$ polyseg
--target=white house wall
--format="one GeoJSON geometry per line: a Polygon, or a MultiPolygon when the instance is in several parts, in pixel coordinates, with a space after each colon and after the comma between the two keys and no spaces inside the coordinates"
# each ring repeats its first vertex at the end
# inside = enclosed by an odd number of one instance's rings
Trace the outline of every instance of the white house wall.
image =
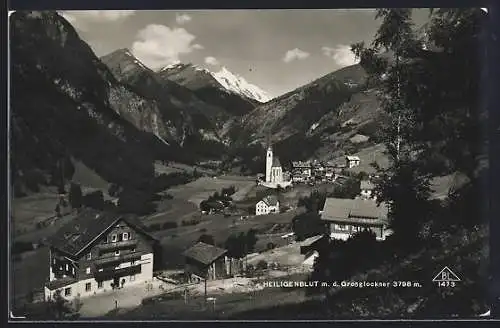
{"type": "MultiPolygon", "coordinates": [[[[103,281],[102,287],[98,289],[98,282],[93,278],[88,278],[90,279],[81,280],[69,285],[59,288],[61,291],[61,296],[68,300],[72,300],[78,297],[83,298],[95,295],[101,293],[113,290],[112,283],[113,285],[113,279],[103,281]],[[65,296],[64,292],[66,288],[71,288],[71,296],[65,296]],[[86,291],[86,284],[91,283],[91,287],[90,291],[86,291]]],[[[141,256],[141,260],[135,262],[134,265],[141,264],[141,273],[133,276],[126,276],[120,277],[120,280],[125,279],[124,289],[131,285],[152,281],[153,277],[153,253],[149,253],[141,256]]],[[[47,300],[53,298],[58,289],[51,290],[45,287],[45,299],[47,300]]],[[[116,269],[128,267],[132,265],[131,262],[126,262],[120,264],[116,269]]]]}

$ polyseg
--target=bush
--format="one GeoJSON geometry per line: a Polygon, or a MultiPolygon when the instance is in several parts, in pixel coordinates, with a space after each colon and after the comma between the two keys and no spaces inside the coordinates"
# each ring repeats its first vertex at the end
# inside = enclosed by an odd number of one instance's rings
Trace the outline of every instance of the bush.
{"type": "Polygon", "coordinates": [[[92,192],[84,196],[83,195],[82,203],[84,206],[99,210],[103,210],[105,205],[104,200],[103,194],[101,190],[97,190],[97,191],[92,192]]]}
{"type": "Polygon", "coordinates": [[[202,242],[206,244],[215,245],[215,241],[213,235],[203,234],[199,237],[198,242],[202,242]]]}
{"type": "Polygon", "coordinates": [[[264,270],[268,268],[268,264],[265,260],[261,260],[257,263],[256,268],[258,270],[264,270]]]}

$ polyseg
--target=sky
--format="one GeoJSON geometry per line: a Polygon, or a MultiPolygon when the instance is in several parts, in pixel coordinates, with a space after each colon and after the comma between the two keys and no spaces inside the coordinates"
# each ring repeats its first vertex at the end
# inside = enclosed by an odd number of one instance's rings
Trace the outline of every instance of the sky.
{"type": "MultiPolygon", "coordinates": [[[[224,67],[265,91],[273,98],[310,82],[326,74],[357,62],[350,50],[350,44],[362,41],[371,42],[380,22],[375,19],[375,9],[326,9],[302,10],[214,10],[192,11],[69,11],[61,13],[77,30],[81,38],[91,46],[97,56],[102,56],[118,49],[127,48],[148,67],[155,70],[176,62],[191,63],[212,71],[217,71],[224,67]]],[[[427,18],[428,10],[419,10],[415,16],[416,23],[421,22],[427,18]]]]}

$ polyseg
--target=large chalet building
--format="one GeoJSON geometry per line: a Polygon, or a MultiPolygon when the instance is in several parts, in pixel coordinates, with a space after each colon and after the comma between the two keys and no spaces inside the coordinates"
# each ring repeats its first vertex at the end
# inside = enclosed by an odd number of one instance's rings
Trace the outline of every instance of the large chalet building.
{"type": "Polygon", "coordinates": [[[45,300],[51,299],[58,290],[65,299],[89,296],[116,288],[125,288],[130,285],[147,282],[153,279],[154,252],[158,243],[145,229],[135,216],[110,213],[101,213],[91,210],[86,210],[69,223],[61,228],[49,241],[50,251],[49,281],[45,287],[45,300]]]}
{"type": "Polygon", "coordinates": [[[367,229],[375,233],[377,240],[384,240],[391,232],[388,228],[388,207],[384,202],[379,205],[372,199],[365,199],[361,198],[351,199],[327,198],[323,209],[321,213],[321,220],[328,226],[331,238],[345,240],[357,233],[367,229]]]}

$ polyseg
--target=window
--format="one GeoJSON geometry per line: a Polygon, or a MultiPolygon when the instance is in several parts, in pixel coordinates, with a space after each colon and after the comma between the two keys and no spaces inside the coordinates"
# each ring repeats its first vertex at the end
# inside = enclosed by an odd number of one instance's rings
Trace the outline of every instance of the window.
{"type": "Polygon", "coordinates": [[[135,275],[131,275],[130,277],[130,281],[135,281],[135,275]]]}
{"type": "Polygon", "coordinates": [[[125,241],[129,239],[129,235],[126,231],[124,234],[123,232],[123,240],[125,241]]]}
{"type": "Polygon", "coordinates": [[[103,288],[103,281],[98,281],[98,287],[99,289],[103,288]]]}
{"type": "Polygon", "coordinates": [[[65,296],[71,296],[71,287],[67,287],[69,288],[65,288],[64,293],[65,296]]]}
{"type": "Polygon", "coordinates": [[[90,254],[89,252],[86,257],[87,260],[91,260],[92,256],[91,252],[90,254]]]}
{"type": "Polygon", "coordinates": [[[120,254],[120,250],[116,250],[115,252],[115,256],[119,256],[120,254]]]}
{"type": "Polygon", "coordinates": [[[90,267],[87,267],[86,270],[86,274],[90,274],[91,272],[91,271],[90,267]]]}
{"type": "Polygon", "coordinates": [[[118,241],[117,240],[117,235],[115,234],[114,233],[111,237],[111,241],[114,242],[118,241]]]}
{"type": "Polygon", "coordinates": [[[91,283],[86,283],[85,287],[85,291],[87,292],[91,291],[91,283]]]}
{"type": "Polygon", "coordinates": [[[69,264],[66,264],[66,271],[69,271],[69,264]]]}

